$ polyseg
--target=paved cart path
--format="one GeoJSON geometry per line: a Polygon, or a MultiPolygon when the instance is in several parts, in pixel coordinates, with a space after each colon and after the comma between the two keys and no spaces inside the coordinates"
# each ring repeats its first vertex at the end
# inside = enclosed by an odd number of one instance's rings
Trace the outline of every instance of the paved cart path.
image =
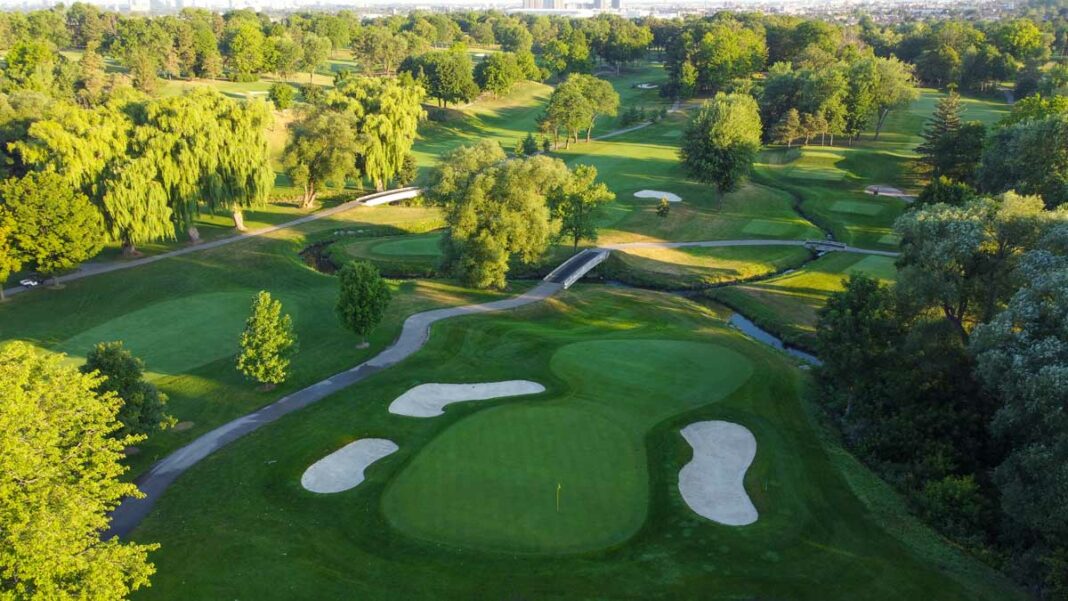
{"type": "Polygon", "coordinates": [[[104,535],[105,539],[114,536],[126,537],[146,517],[157,500],[180,475],[197,463],[224,446],[288,414],[299,410],[365,379],[371,375],[396,364],[418,351],[428,341],[432,324],[453,317],[508,310],[544,300],[563,289],[566,275],[597,259],[598,254],[582,252],[564,262],[556,275],[552,275],[536,287],[520,295],[492,302],[431,310],[409,316],[404,322],[400,336],[393,344],[374,357],[354,367],[284,397],[258,410],[224,424],[206,433],[159,461],[135,482],[146,497],[139,499],[128,498],[113,512],[109,530],[104,535]]]}

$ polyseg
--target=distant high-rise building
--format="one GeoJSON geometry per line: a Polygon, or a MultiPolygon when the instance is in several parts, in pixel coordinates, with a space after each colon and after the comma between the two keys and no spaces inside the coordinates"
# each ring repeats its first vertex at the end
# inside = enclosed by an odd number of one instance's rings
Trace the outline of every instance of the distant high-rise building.
{"type": "Polygon", "coordinates": [[[523,0],[523,9],[537,9],[543,7],[543,0],[523,0]]]}
{"type": "Polygon", "coordinates": [[[612,8],[615,10],[622,10],[622,0],[612,0],[612,8]]]}
{"type": "Polygon", "coordinates": [[[561,10],[565,9],[565,0],[544,0],[544,8],[548,9],[557,10],[561,10]]]}

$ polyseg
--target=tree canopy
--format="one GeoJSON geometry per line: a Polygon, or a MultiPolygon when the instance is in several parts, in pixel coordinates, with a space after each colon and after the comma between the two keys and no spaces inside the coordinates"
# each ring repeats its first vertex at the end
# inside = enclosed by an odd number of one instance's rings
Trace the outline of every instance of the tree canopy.
{"type": "Polygon", "coordinates": [[[26,344],[16,342],[0,347],[0,442],[0,521],[4,526],[0,531],[0,595],[14,599],[84,599],[119,600],[147,585],[154,568],[146,556],[158,546],[123,542],[115,538],[104,540],[100,537],[108,524],[108,512],[115,508],[123,497],[141,495],[132,483],[121,482],[123,447],[139,440],[135,437],[116,437],[121,400],[109,392],[97,392],[103,379],[64,364],[62,356],[39,353],[26,344]]]}

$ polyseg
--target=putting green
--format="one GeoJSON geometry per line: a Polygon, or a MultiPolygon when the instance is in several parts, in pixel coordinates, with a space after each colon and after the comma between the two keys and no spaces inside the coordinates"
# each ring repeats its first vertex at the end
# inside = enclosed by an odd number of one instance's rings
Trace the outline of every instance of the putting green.
{"type": "Polygon", "coordinates": [[[374,245],[371,249],[373,253],[388,256],[437,256],[441,254],[440,243],[442,236],[441,232],[427,235],[404,236],[397,239],[385,241],[374,245]]]}
{"type": "MultiPolygon", "coordinates": [[[[134,355],[143,359],[149,372],[168,374],[185,372],[223,357],[234,355],[238,350],[238,339],[256,291],[251,290],[202,294],[152,304],[84,331],[62,342],[56,349],[75,357],[84,357],[91,347],[100,342],[121,340],[134,355]]],[[[291,312],[296,306],[286,304],[287,311],[291,312]]]]}
{"type": "Polygon", "coordinates": [[[514,402],[475,414],[453,425],[427,445],[390,484],[382,500],[385,515],[393,527],[416,538],[468,548],[523,553],[562,553],[592,550],[623,542],[643,525],[649,500],[648,475],[643,437],[648,430],[667,417],[723,398],[748,380],[753,368],[747,357],[713,344],[663,340],[618,341],[600,340],[571,344],[556,351],[550,363],[552,370],[569,384],[569,392],[549,401],[514,402]],[[559,511],[555,501],[559,485],[559,511]]]}
{"type": "Polygon", "coordinates": [[[885,207],[881,205],[856,201],[837,201],[829,208],[833,211],[843,213],[848,213],[873,216],[882,213],[885,207]]]}

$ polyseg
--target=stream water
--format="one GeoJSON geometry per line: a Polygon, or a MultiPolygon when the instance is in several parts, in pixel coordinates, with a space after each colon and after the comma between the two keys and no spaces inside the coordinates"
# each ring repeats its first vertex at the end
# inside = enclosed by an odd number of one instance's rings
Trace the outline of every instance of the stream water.
{"type": "Polygon", "coordinates": [[[821,365],[822,363],[818,358],[813,355],[786,345],[780,339],[758,326],[750,320],[737,312],[733,312],[728,322],[750,337],[760,342],[781,350],[811,365],[821,365]]]}

